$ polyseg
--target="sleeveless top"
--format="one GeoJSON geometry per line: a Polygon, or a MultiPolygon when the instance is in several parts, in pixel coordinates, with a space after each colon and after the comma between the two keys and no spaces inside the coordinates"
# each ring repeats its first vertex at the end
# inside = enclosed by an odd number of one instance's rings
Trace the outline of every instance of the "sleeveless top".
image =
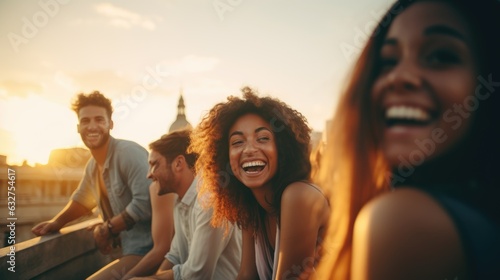
{"type": "Polygon", "coordinates": [[[278,257],[277,255],[279,251],[280,246],[279,241],[279,233],[280,231],[278,225],[276,225],[276,234],[275,249],[272,248],[265,235],[263,231],[259,231],[256,236],[255,243],[255,254],[257,271],[259,276],[259,279],[264,280],[271,279],[275,279],[275,274],[277,270],[277,261],[278,257]]]}
{"type": "Polygon", "coordinates": [[[500,279],[500,225],[496,223],[481,212],[460,200],[450,196],[445,195],[442,193],[423,190],[428,193],[443,207],[450,217],[457,229],[462,242],[465,253],[469,279],[500,279]]]}
{"type": "MultiPolygon", "coordinates": [[[[274,280],[276,276],[277,267],[278,261],[278,253],[280,249],[280,241],[279,237],[280,233],[279,225],[276,225],[277,231],[276,229],[275,249],[273,249],[268,241],[267,237],[264,230],[260,230],[256,233],[255,238],[255,254],[256,264],[258,275],[260,280],[274,280]]],[[[319,188],[308,182],[302,181],[320,192],[324,195],[323,193],[319,188]]],[[[325,196],[325,198],[328,203],[328,200],[325,196]]]]}

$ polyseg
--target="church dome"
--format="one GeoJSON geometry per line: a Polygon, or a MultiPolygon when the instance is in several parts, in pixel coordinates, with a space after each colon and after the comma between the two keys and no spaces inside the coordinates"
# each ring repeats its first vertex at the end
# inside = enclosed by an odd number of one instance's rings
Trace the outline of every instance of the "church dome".
{"type": "Polygon", "coordinates": [[[187,121],[185,114],[185,108],[184,101],[182,95],[182,91],[181,93],[178,105],[178,112],[176,120],[173,122],[169,129],[168,133],[178,130],[186,129],[187,128],[191,129],[192,128],[191,124],[187,121]]]}

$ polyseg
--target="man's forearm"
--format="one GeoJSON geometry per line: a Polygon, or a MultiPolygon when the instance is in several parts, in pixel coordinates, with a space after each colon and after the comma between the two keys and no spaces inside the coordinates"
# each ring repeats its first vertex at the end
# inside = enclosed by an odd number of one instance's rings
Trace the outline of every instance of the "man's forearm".
{"type": "MultiPolygon", "coordinates": [[[[133,276],[141,276],[154,275],[157,271],[161,263],[164,258],[164,253],[160,251],[153,248],[150,252],[143,257],[140,262],[131,269],[127,274],[129,278],[133,276]]],[[[127,277],[124,278],[128,279],[127,277]]]]}
{"type": "Polygon", "coordinates": [[[122,231],[132,228],[135,223],[131,217],[127,213],[125,209],[123,212],[115,216],[114,216],[108,220],[106,225],[110,231],[113,235],[117,235],[122,231]]]}
{"type": "Polygon", "coordinates": [[[85,215],[91,213],[89,212],[91,211],[81,204],[75,201],[71,200],[62,211],[57,214],[54,218],[53,221],[57,222],[62,227],[66,224],[72,221],[85,215]]]}
{"type": "Polygon", "coordinates": [[[154,277],[151,279],[168,280],[174,280],[174,275],[173,270],[166,270],[168,271],[163,271],[156,275],[150,277],[154,277]]]}
{"type": "Polygon", "coordinates": [[[169,261],[169,260],[165,258],[161,264],[159,268],[157,273],[159,274],[160,273],[164,272],[168,270],[171,270],[173,268],[174,264],[169,261]]]}

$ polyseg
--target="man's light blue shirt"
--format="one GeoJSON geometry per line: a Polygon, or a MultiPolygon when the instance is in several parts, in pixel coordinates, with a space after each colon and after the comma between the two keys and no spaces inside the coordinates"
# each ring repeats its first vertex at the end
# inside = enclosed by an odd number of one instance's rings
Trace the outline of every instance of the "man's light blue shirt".
{"type": "MultiPolygon", "coordinates": [[[[126,209],[127,213],[133,218],[136,223],[131,229],[120,233],[123,255],[133,254],[144,255],[152,248],[153,244],[151,233],[151,205],[149,193],[149,186],[151,182],[147,177],[148,167],[148,153],[143,147],[134,142],[126,140],[116,139],[110,136],[110,141],[106,158],[102,171],[102,175],[114,217],[126,209]]],[[[92,157],[87,164],[83,177],[78,187],[73,194],[71,199],[81,204],[87,208],[92,209],[97,206],[100,208],[99,201],[98,167],[95,160],[92,157]]]]}

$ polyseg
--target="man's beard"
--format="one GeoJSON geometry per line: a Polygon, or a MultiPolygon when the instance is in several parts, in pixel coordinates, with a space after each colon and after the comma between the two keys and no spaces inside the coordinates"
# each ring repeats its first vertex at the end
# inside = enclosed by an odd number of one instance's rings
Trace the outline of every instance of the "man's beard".
{"type": "Polygon", "coordinates": [[[85,146],[91,150],[94,150],[102,148],[107,142],[110,136],[109,131],[105,133],[102,133],[102,136],[100,140],[95,144],[94,144],[86,139],[86,136],[82,135],[81,136],[83,143],[84,141],[85,146]]]}

